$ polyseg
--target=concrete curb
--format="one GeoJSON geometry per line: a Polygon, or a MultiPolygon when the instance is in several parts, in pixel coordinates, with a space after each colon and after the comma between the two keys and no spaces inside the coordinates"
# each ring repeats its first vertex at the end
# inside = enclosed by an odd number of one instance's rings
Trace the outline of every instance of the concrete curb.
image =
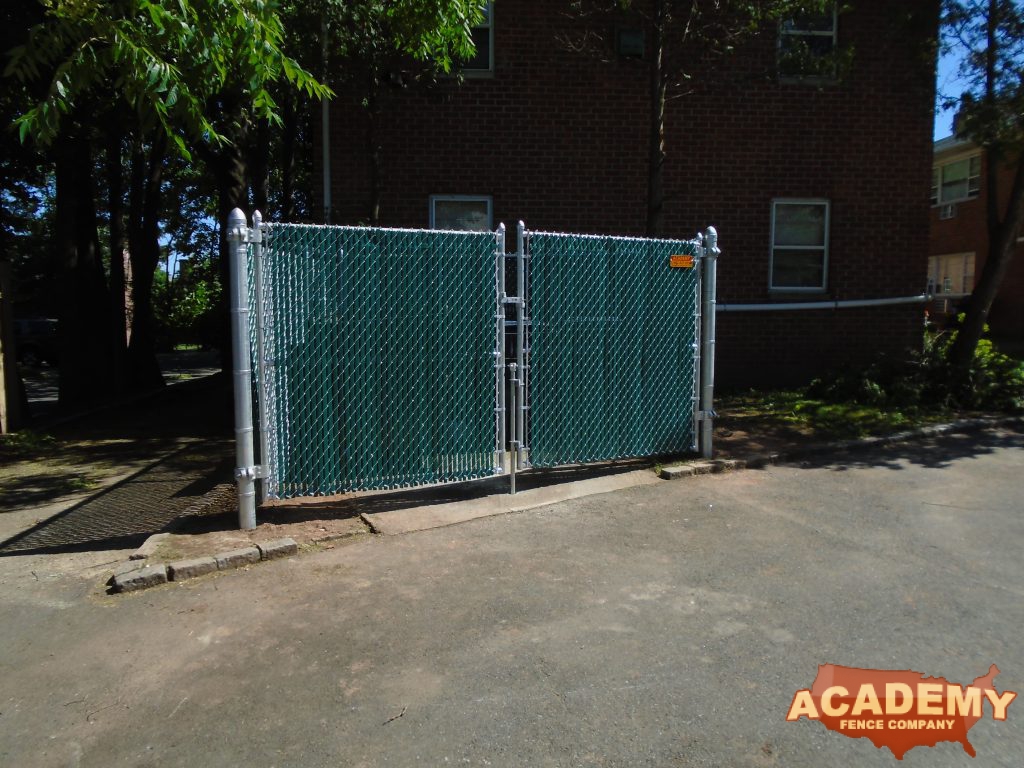
{"type": "Polygon", "coordinates": [[[855,451],[951,434],[976,432],[988,428],[1007,426],[1024,427],[1024,416],[984,417],[959,420],[881,436],[830,442],[817,443],[790,450],[771,453],[752,454],[740,459],[701,460],[665,467],[658,473],[662,479],[673,480],[696,475],[714,473],[737,469],[753,469],[794,460],[814,454],[855,451]]]}
{"type": "Polygon", "coordinates": [[[211,556],[178,561],[167,564],[151,564],[135,560],[119,566],[108,581],[113,592],[118,593],[137,591],[170,582],[179,582],[216,572],[231,570],[265,561],[287,557],[297,554],[298,544],[290,537],[270,541],[258,542],[252,546],[221,553],[211,556]]]}

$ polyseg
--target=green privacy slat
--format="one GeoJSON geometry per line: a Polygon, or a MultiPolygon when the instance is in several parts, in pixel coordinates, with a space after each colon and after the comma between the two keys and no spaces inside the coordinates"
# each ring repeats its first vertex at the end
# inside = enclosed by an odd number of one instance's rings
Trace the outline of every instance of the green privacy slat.
{"type": "Polygon", "coordinates": [[[268,489],[270,497],[284,498],[472,479],[493,474],[495,441],[494,394],[495,235],[488,233],[463,233],[275,224],[267,227],[262,259],[262,311],[253,297],[253,315],[263,323],[268,455],[260,460],[269,468],[268,489]]]}
{"type": "Polygon", "coordinates": [[[694,442],[694,397],[696,393],[699,279],[697,259],[692,268],[671,267],[671,256],[697,255],[696,242],[531,233],[529,237],[530,329],[529,430],[530,463],[539,467],[675,453],[692,449],[694,442]]]}

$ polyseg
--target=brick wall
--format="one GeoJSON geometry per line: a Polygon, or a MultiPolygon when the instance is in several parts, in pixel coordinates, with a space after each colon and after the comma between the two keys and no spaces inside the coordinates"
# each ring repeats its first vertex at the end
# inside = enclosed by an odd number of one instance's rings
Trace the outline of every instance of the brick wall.
{"type": "MultiPolygon", "coordinates": [[[[933,86],[930,64],[920,44],[937,20],[934,0],[897,4],[925,11],[926,22],[913,31],[901,26],[894,3],[864,0],[839,20],[840,41],[855,48],[852,69],[837,85],[780,84],[772,74],[776,42],[772,29],[730,58],[698,73],[692,93],[670,104],[666,120],[665,235],[688,237],[712,223],[721,231],[720,300],[728,303],[893,297],[920,293],[925,282],[933,86]],[[771,200],[777,197],[822,197],[832,201],[828,291],[812,296],[768,292],[771,200]]],[[[477,194],[493,196],[495,222],[523,219],[531,229],[642,235],[646,216],[648,107],[646,62],[618,59],[609,47],[604,61],[568,50],[561,39],[582,29],[565,2],[500,0],[494,5],[495,72],[492,78],[388,89],[383,99],[380,134],[383,179],[381,225],[427,226],[430,194],[477,194]]],[[[720,383],[727,386],[806,379],[834,363],[856,361],[881,350],[894,353],[920,342],[920,307],[723,316],[719,335],[720,383]]],[[[332,192],[335,223],[367,221],[371,191],[366,119],[355,98],[340,98],[332,107],[332,192]]],[[[610,33],[614,23],[595,26],[595,31],[610,33]]]]}

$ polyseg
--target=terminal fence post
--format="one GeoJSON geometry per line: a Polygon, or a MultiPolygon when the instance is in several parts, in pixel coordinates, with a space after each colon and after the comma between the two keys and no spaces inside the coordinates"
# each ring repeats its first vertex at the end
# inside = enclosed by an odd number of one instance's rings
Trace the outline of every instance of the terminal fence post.
{"type": "Polygon", "coordinates": [[[718,246],[718,233],[714,227],[709,227],[704,236],[704,253],[702,277],[703,300],[702,305],[701,348],[700,447],[702,457],[708,459],[713,457],[714,389],[716,324],[717,259],[721,252],[718,246]]]}
{"type": "Polygon", "coordinates": [[[235,472],[239,499],[239,527],[250,531],[256,527],[256,506],[254,445],[252,401],[252,385],[249,305],[247,271],[249,232],[245,215],[241,210],[236,208],[229,214],[227,226],[230,260],[233,376],[235,415],[236,466],[235,472]]]}

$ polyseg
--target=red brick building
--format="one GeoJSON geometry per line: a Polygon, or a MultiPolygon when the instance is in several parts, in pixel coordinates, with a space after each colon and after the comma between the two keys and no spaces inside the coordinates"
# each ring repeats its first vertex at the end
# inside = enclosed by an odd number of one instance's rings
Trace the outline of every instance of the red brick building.
{"type": "MultiPolygon", "coordinates": [[[[729,57],[709,64],[692,52],[695,75],[688,93],[668,103],[666,123],[664,236],[689,237],[713,223],[721,234],[719,302],[731,310],[743,305],[892,298],[923,293],[926,281],[929,173],[934,90],[934,59],[928,44],[937,31],[937,1],[858,0],[840,14],[766,29],[729,57]],[[793,77],[779,74],[779,50],[795,39],[814,51],[849,52],[849,62],[836,77],[793,77]]],[[[412,85],[397,71],[379,95],[380,112],[371,131],[360,93],[341,95],[330,107],[330,218],[333,223],[368,222],[374,198],[379,199],[379,223],[385,226],[494,226],[523,219],[530,229],[615,234],[644,234],[647,209],[650,32],[639,12],[580,20],[568,1],[496,0],[487,24],[477,30],[478,54],[462,82],[452,78],[430,86],[412,85]],[[586,54],[572,49],[585,37],[597,47],[586,54]],[[378,170],[370,160],[377,145],[378,170]]],[[[862,361],[880,351],[896,353],[919,343],[923,313],[920,304],[866,308],[791,311],[720,311],[717,380],[725,386],[802,381],[833,366],[862,361]]]]}
{"type": "MultiPolygon", "coordinates": [[[[984,266],[989,244],[987,225],[987,175],[990,171],[979,148],[969,141],[951,137],[935,142],[932,188],[932,203],[929,250],[929,283],[937,297],[930,308],[940,321],[955,313],[974,288],[984,266]]],[[[989,322],[994,337],[1006,339],[1024,340],[1024,238],[1022,238],[990,312],[989,322]]],[[[1014,169],[1005,165],[997,169],[1000,209],[1004,210],[1011,188],[1014,169]]]]}

